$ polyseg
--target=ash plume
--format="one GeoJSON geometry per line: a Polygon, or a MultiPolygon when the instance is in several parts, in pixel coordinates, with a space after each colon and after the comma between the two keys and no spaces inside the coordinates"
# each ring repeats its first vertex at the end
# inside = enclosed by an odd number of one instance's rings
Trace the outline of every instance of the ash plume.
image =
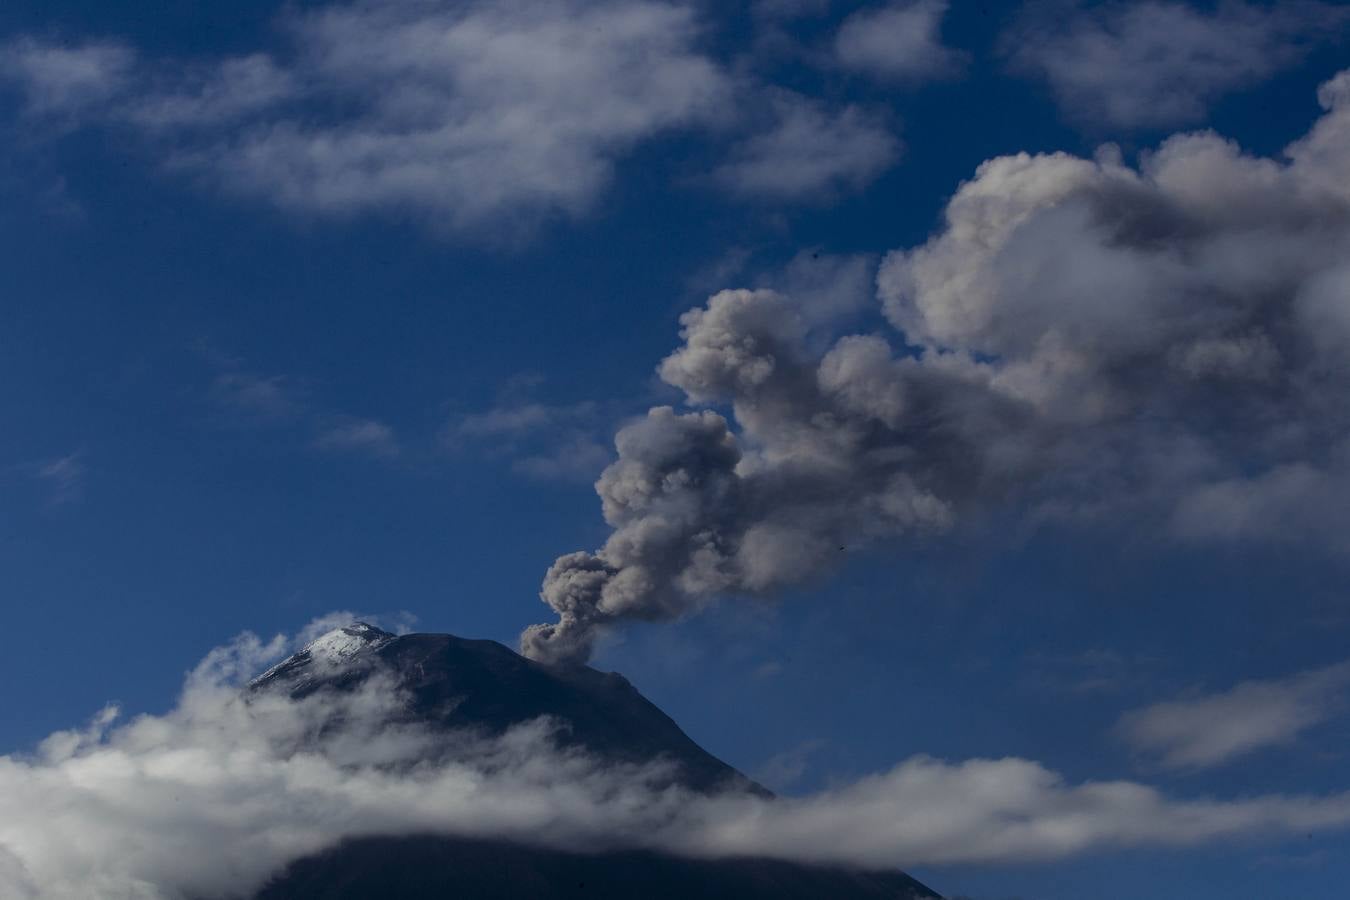
{"type": "Polygon", "coordinates": [[[769,290],[725,290],[682,317],[682,345],[657,368],[662,380],[684,392],[690,411],[659,407],[617,433],[618,457],[596,484],[612,534],[598,551],[564,554],[549,569],[540,594],[559,620],[525,630],[521,648],[532,658],[559,663],[585,662],[601,632],[628,620],[675,620],[721,597],[767,594],[830,569],[843,545],[918,538],[959,528],[990,512],[1011,512],[1026,521],[1122,521],[1177,540],[1296,540],[1345,552],[1342,508],[1350,497],[1350,429],[1344,403],[1350,358],[1350,78],[1347,70],[1318,91],[1325,114],[1278,158],[1254,157],[1210,131],[1173,136],[1131,167],[1108,145],[1091,160],[1062,153],[1010,155],[989,160],[951,197],[939,232],[921,246],[890,253],[876,280],[891,334],[841,334],[792,295],[769,290]]]}

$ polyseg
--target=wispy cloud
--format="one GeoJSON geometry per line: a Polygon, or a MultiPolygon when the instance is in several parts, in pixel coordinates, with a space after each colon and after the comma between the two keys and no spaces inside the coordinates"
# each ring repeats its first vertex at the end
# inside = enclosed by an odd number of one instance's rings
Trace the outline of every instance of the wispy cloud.
{"type": "Polygon", "coordinates": [[[561,405],[553,405],[531,401],[527,402],[506,402],[485,411],[466,415],[450,426],[447,436],[472,439],[487,438],[512,438],[592,417],[596,412],[596,404],[589,402],[561,405]]]}
{"type": "MultiPolygon", "coordinates": [[[[738,197],[777,202],[826,200],[866,185],[898,159],[901,144],[886,111],[802,96],[730,64],[711,50],[710,27],[693,4],[655,0],[476,0],[462,4],[419,0],[351,0],[308,11],[291,10],[281,20],[279,45],[224,58],[153,59],[116,38],[63,42],[22,35],[0,46],[0,81],[18,87],[33,134],[100,126],[136,136],[165,169],[212,187],[306,217],[392,216],[417,220],[446,235],[501,246],[515,245],[549,221],[584,216],[609,187],[618,164],[639,147],[671,134],[696,134],[727,159],[710,182],[738,197]]],[[[950,69],[955,56],[935,36],[945,3],[920,0],[856,15],[844,22],[835,49],[817,52],[823,64],[909,81],[950,69]]]]}
{"type": "Polygon", "coordinates": [[[48,43],[29,37],[22,37],[13,41],[0,52],[0,74],[21,86],[30,115],[57,117],[64,121],[87,114],[119,96],[133,80],[137,62],[135,52],[118,42],[89,42],[73,46],[48,43]]]}
{"type": "Polygon", "coordinates": [[[278,375],[269,376],[245,371],[230,371],[215,375],[210,386],[210,399],[222,410],[236,414],[247,420],[281,422],[292,421],[302,416],[307,402],[303,388],[292,379],[278,375]]]}
{"type": "Polygon", "coordinates": [[[743,196],[780,199],[830,198],[841,192],[861,189],[897,162],[902,146],[886,116],[851,104],[835,109],[802,95],[788,92],[776,92],[768,96],[771,120],[760,130],[732,147],[728,160],[715,170],[712,177],[719,186],[743,196]]]}
{"type": "Polygon", "coordinates": [[[1224,764],[1267,748],[1291,744],[1306,731],[1343,711],[1350,694],[1350,661],[1279,679],[1245,681],[1226,691],[1160,703],[1124,714],[1117,726],[1117,734],[1137,751],[1156,757],[1163,766],[1176,769],[1197,769],[1224,764]]]}
{"type": "Polygon", "coordinates": [[[323,429],[315,439],[314,443],[319,449],[366,453],[373,456],[391,458],[399,455],[400,447],[392,429],[381,422],[363,419],[353,419],[339,422],[323,429]]]}
{"type": "Polygon", "coordinates": [[[669,130],[703,124],[718,116],[732,89],[730,75],[699,49],[700,27],[690,7],[658,0],[509,0],[447,4],[407,0],[357,0],[293,14],[284,19],[285,51],[251,54],[215,61],[144,60],[134,49],[112,40],[60,46],[24,36],[0,51],[0,72],[24,89],[30,113],[49,120],[104,123],[134,130],[163,149],[169,167],[190,172],[232,192],[307,215],[414,214],[440,228],[485,239],[484,226],[527,228],[543,219],[587,211],[610,180],[615,162],[638,144],[669,130]]]}
{"type": "Polygon", "coordinates": [[[1032,5],[1021,23],[1005,36],[1004,44],[1014,70],[1044,79],[1067,114],[1085,125],[1124,128],[1175,126],[1203,121],[1210,105],[1225,94],[1257,83],[1302,59],[1316,44],[1332,40],[1350,23],[1350,10],[1335,5],[1303,0],[1271,4],[1223,2],[1206,9],[1188,3],[1151,0],[1138,3],[1113,2],[1090,6],[1074,3],[1032,5]]]}
{"type": "Polygon", "coordinates": [[[309,434],[308,445],[317,450],[361,454],[375,458],[392,459],[399,456],[402,450],[397,434],[391,426],[378,420],[333,411],[321,404],[306,381],[288,375],[264,374],[244,368],[243,361],[216,353],[211,356],[212,365],[226,368],[212,377],[205,396],[218,422],[232,428],[289,430],[300,435],[309,434]]]}
{"type": "Polygon", "coordinates": [[[943,44],[940,26],[950,4],[945,0],[895,0],[880,7],[859,10],[844,20],[835,36],[834,53],[837,64],[845,68],[883,80],[910,84],[950,77],[960,72],[966,62],[966,54],[943,44]]]}
{"type": "Polygon", "coordinates": [[[543,480],[591,482],[613,458],[612,450],[596,438],[583,434],[574,434],[560,441],[554,441],[548,450],[522,456],[511,463],[513,470],[524,475],[543,480]]]}
{"type": "Polygon", "coordinates": [[[523,383],[518,379],[504,386],[497,405],[482,411],[465,414],[447,423],[441,434],[443,445],[452,450],[469,449],[508,459],[513,471],[531,478],[556,481],[593,481],[613,456],[601,435],[610,422],[600,404],[590,401],[566,404],[551,404],[529,398],[537,382],[523,383]]]}
{"type": "Polygon", "coordinates": [[[812,739],[803,742],[795,747],[775,754],[767,759],[754,770],[753,775],[756,781],[775,791],[787,791],[799,783],[806,774],[812,758],[828,743],[822,739],[812,739]]]}
{"type": "Polygon", "coordinates": [[[35,469],[35,476],[48,487],[50,506],[62,506],[77,502],[82,496],[87,469],[82,452],[78,451],[73,453],[38,464],[35,469]]]}
{"type": "Polygon", "coordinates": [[[1129,656],[1110,649],[1096,648],[1067,654],[1030,654],[1026,659],[1026,672],[1022,682],[1033,691],[1063,694],[1113,694],[1148,683],[1156,676],[1159,660],[1151,657],[1129,656]]]}

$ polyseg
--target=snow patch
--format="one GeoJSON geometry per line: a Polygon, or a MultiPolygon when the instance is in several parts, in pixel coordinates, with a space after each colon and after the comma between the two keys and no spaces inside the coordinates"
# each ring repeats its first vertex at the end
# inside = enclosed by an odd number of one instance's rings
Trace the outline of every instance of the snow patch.
{"type": "Polygon", "coordinates": [[[329,632],[316,639],[304,648],[312,660],[333,664],[340,664],[368,648],[377,648],[391,639],[391,635],[365,623],[355,623],[329,632]]]}

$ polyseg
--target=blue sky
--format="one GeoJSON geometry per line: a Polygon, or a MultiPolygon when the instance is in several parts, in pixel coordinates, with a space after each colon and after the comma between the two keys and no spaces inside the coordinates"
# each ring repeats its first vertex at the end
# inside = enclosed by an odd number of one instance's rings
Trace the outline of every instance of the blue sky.
{"type": "MultiPolygon", "coordinates": [[[[118,700],[130,711],[164,711],[202,654],[239,631],[290,632],[334,609],[514,644],[523,627],[557,618],[539,601],[540,580],[558,555],[603,547],[610,534],[592,485],[615,456],[614,432],[655,406],[716,410],[757,465],[799,450],[785,442],[792,396],[721,387],[692,353],[658,378],[657,364],[713,327],[679,319],[725,288],[773,289],[784,304],[727,321],[777,341],[774,317],[801,316],[808,355],[847,335],[882,335],[901,362],[958,350],[1051,411],[1024,428],[1038,466],[980,467],[976,484],[921,460],[914,528],[877,529],[863,508],[790,508],[843,550],[790,578],[761,577],[748,558],[719,587],[648,596],[601,628],[593,664],[621,671],[713,753],[789,792],[816,790],[924,753],[945,760],[1015,757],[1036,761],[1072,782],[1131,779],[1183,799],[1336,794],[1348,788],[1345,656],[1344,417],[1334,406],[1345,362],[1326,348],[1297,372],[1284,312],[1314,309],[1322,336],[1345,324],[1344,248],[1347,86],[1318,90],[1348,66],[1346,9],[1328,4],[921,4],[575,2],[548,14],[534,3],[14,3],[0,9],[0,246],[6,274],[0,348],[0,554],[8,628],[0,748],[16,752],[118,700]],[[986,160],[1026,151],[1105,160],[1081,190],[1104,198],[1085,215],[1124,234],[1193,201],[1189,227],[1223,232],[1186,258],[1099,271],[1069,225],[1049,221],[972,278],[1010,313],[981,325],[955,285],[974,252],[943,219],[949,200],[986,160]],[[1101,365],[1097,381],[1027,382],[1058,364],[1022,338],[1041,321],[1101,365]],[[1259,367],[1273,405],[1253,412],[1254,382],[1228,381],[1192,399],[1157,371],[1161,359],[1191,373],[1259,367]],[[1284,172],[1267,197],[1263,174],[1200,144],[1160,151],[1170,135],[1211,130],[1284,172]],[[1208,752],[1165,721],[1176,701],[1186,722],[1250,720],[1251,734],[1208,752]],[[1125,415],[1084,419],[1064,398],[1100,390],[1103,404],[1147,398],[1125,415]],[[1247,289],[1272,299],[1230,330],[1213,314],[1247,289]],[[1237,236],[1304,249],[1254,263],[1237,236]],[[1069,259],[1059,283],[1085,278],[1056,297],[1036,274],[1069,259]],[[1097,292],[1110,310],[1091,320],[1063,311],[1097,292]],[[1115,191],[1114,159],[1148,184],[1115,191]],[[926,246],[932,270],[884,255],[926,246]],[[1185,350],[1110,342],[1134,331],[1185,350]],[[1133,326],[1185,320],[1181,337],[1133,326]],[[1154,452],[1176,468],[1133,467],[1154,452]],[[1158,306],[1169,290],[1191,306],[1158,306]]],[[[914,867],[940,890],[982,898],[1337,897],[1350,874],[1343,828],[1250,833],[1186,846],[1102,847],[1054,861],[914,867]]],[[[740,550],[752,542],[747,512],[715,508],[708,526],[740,550]]],[[[634,568],[608,552],[607,579],[634,568]]],[[[893,382],[861,384],[870,404],[893,382]]],[[[978,183],[1002,203],[997,172],[978,183]]]]}

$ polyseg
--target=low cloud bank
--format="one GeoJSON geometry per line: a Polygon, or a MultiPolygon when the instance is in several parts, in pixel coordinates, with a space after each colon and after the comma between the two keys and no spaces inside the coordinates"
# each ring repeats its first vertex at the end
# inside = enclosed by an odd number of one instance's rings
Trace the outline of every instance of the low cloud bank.
{"type": "Polygon", "coordinates": [[[691,412],[660,406],[616,435],[617,458],[596,484],[612,534],[602,548],[560,556],[546,574],[541,596],[559,617],[522,635],[526,655],[557,662],[586,660],[602,631],[626,621],[678,619],[720,596],[767,594],[829,570],[847,546],[882,539],[914,540],[1010,513],[1021,528],[1047,521],[1109,524],[1176,541],[1273,541],[1346,552],[1345,510],[1350,502],[1350,365],[1350,71],[1318,91],[1325,114],[1279,158],[1254,157],[1210,131],[1173,136],[1131,168],[1110,145],[1089,160],[1062,153],[1011,155],[987,161],[953,194],[941,229],[925,244],[889,254],[877,275],[880,300],[894,333],[848,334],[796,297],[773,290],[726,290],[681,317],[683,344],[657,368],[662,380],[685,393],[691,412]]]}
{"type": "Polygon", "coordinates": [[[671,787],[666,765],[622,766],[558,747],[553,722],[538,720],[493,738],[467,733],[453,735],[390,723],[392,688],[378,677],[350,695],[315,695],[298,702],[270,695],[242,699],[239,682],[286,650],[289,642],[245,636],[214,652],[189,676],[177,707],[163,716],[142,716],[119,726],[111,708],[83,729],[54,734],[31,756],[0,756],[0,896],[38,900],[115,896],[145,899],[245,896],[287,863],[351,837],[427,833],[507,839],[577,850],[642,847],[698,856],[751,855],[867,866],[1033,861],[1132,845],[1182,845],[1223,838],[1350,826],[1350,793],[1323,797],[1273,795],[1236,800],[1177,800],[1136,782],[1071,783],[1036,763],[1018,758],[950,763],[922,756],[838,789],[799,798],[768,800],[741,793],[707,796],[671,787]]]}

